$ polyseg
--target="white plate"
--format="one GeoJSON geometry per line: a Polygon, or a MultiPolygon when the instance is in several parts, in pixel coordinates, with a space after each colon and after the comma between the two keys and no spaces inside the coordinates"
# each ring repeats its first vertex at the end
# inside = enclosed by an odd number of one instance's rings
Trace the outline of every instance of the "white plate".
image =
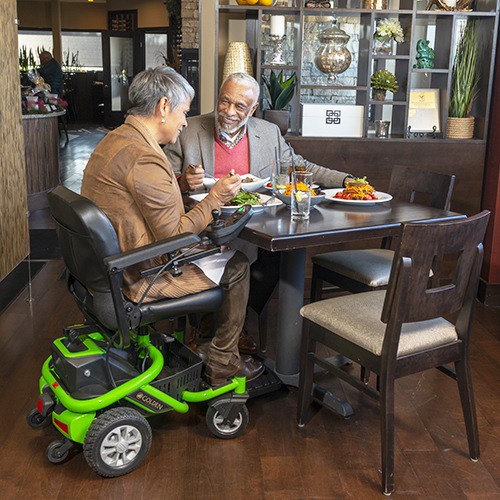
{"type": "Polygon", "coordinates": [[[254,192],[266,184],[270,179],[269,177],[263,179],[255,176],[251,174],[245,174],[241,176],[242,181],[241,189],[248,192],[254,192]],[[252,182],[243,182],[244,179],[252,179],[252,182]]]}
{"type": "Polygon", "coordinates": [[[204,177],[203,180],[203,186],[207,189],[211,189],[218,179],[206,177],[204,177]]]}
{"type": "Polygon", "coordinates": [[[325,200],[331,201],[344,204],[350,205],[354,205],[363,206],[370,205],[387,202],[393,199],[390,194],[377,191],[374,192],[378,198],[377,200],[348,200],[340,198],[335,198],[335,196],[338,192],[342,192],[345,188],[336,188],[334,189],[323,189],[326,195],[325,200]]]}
{"type": "MultiPolygon", "coordinates": [[[[280,200],[276,198],[265,206],[262,206],[262,204],[256,205],[251,205],[254,213],[263,211],[264,209],[279,206],[284,203],[280,200]]],[[[222,206],[221,210],[223,214],[229,214],[235,211],[239,206],[222,206]]],[[[208,193],[202,193],[198,194],[194,194],[189,197],[194,200],[199,202],[205,198],[208,193]]],[[[261,203],[264,203],[273,197],[263,194],[259,194],[260,199],[261,203]]]]}

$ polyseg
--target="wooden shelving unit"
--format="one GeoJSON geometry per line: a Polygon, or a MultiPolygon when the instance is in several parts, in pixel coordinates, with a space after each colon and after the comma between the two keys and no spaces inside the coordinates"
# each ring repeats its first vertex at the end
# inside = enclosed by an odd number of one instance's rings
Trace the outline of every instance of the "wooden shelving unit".
{"type": "Polygon", "coordinates": [[[448,101],[455,48],[460,35],[460,27],[469,18],[475,18],[479,22],[484,44],[480,90],[472,111],[476,119],[475,141],[485,141],[492,89],[495,50],[497,43],[499,0],[476,0],[474,12],[425,11],[425,2],[414,0],[400,0],[392,5],[401,7],[382,10],[354,8],[356,0],[339,0],[335,9],[305,8],[303,0],[289,0],[287,6],[241,6],[230,0],[220,0],[216,5],[216,32],[218,36],[216,51],[216,73],[219,87],[227,36],[219,36],[228,31],[228,23],[232,20],[245,21],[245,40],[251,49],[256,79],[271,71],[297,72],[298,86],[291,108],[292,118],[290,134],[300,136],[301,128],[300,104],[302,91],[329,91],[334,95],[350,92],[355,103],[365,107],[364,138],[371,139],[373,135],[374,120],[383,118],[391,120],[391,135],[396,139],[405,138],[408,125],[410,90],[424,88],[439,89],[440,138],[445,137],[448,109],[448,101]],[[357,73],[354,77],[355,82],[343,85],[341,77],[335,82],[313,82],[310,75],[305,75],[305,68],[311,61],[307,60],[303,42],[309,23],[318,22],[318,17],[327,24],[332,16],[336,17],[340,26],[345,22],[354,20],[359,27],[357,38],[357,73]],[[270,15],[284,15],[292,39],[292,60],[287,60],[285,65],[270,65],[265,50],[270,15]],[[373,35],[377,20],[384,18],[398,19],[405,30],[405,42],[397,45],[395,55],[373,54],[373,35]],[[400,88],[393,98],[386,101],[374,101],[371,96],[370,75],[378,69],[388,69],[395,74],[400,88]],[[435,69],[414,69],[417,40],[432,34],[434,39],[435,69]]]}

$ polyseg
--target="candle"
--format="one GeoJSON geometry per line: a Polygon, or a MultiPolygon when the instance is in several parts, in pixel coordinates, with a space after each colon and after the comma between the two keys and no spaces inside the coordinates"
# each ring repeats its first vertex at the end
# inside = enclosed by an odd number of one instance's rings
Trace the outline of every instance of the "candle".
{"type": "Polygon", "coordinates": [[[281,37],[285,35],[285,16],[271,16],[270,29],[270,34],[273,36],[279,36],[281,37]]]}

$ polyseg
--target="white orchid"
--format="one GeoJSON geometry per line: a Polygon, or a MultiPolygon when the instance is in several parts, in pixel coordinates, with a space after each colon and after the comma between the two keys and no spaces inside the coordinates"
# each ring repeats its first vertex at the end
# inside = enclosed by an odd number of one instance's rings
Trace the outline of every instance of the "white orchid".
{"type": "Polygon", "coordinates": [[[397,20],[385,18],[379,21],[377,25],[375,33],[375,37],[379,40],[384,41],[389,41],[392,39],[396,41],[396,43],[402,43],[404,40],[404,35],[402,27],[399,21],[397,20]]]}

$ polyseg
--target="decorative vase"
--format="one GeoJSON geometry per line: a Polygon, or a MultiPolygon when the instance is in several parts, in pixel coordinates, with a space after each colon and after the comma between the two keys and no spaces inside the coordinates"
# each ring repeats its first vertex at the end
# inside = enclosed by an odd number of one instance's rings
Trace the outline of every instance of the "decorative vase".
{"type": "Polygon", "coordinates": [[[319,51],[314,61],[316,66],[321,72],[329,75],[334,78],[348,69],[352,60],[351,52],[345,47],[351,37],[347,33],[336,26],[337,21],[333,20],[333,27],[320,32],[318,36],[319,42],[321,43],[319,51]]]}
{"type": "Polygon", "coordinates": [[[393,40],[391,39],[381,39],[375,38],[374,41],[374,54],[379,55],[392,55],[393,47],[393,40]]]}
{"type": "Polygon", "coordinates": [[[381,89],[372,89],[372,91],[373,99],[379,101],[384,101],[386,98],[386,92],[388,91],[381,89]]]}
{"type": "Polygon", "coordinates": [[[239,72],[245,73],[253,76],[253,68],[251,56],[248,44],[245,42],[230,42],[225,56],[222,79],[223,81],[231,74],[239,72]]]}
{"type": "Polygon", "coordinates": [[[264,111],[264,120],[268,121],[277,125],[282,135],[284,136],[288,130],[290,122],[290,113],[286,110],[276,110],[268,109],[264,111]]]}
{"type": "Polygon", "coordinates": [[[453,117],[448,117],[447,127],[446,134],[446,138],[455,139],[472,139],[474,134],[474,117],[461,118],[453,117]]]}

